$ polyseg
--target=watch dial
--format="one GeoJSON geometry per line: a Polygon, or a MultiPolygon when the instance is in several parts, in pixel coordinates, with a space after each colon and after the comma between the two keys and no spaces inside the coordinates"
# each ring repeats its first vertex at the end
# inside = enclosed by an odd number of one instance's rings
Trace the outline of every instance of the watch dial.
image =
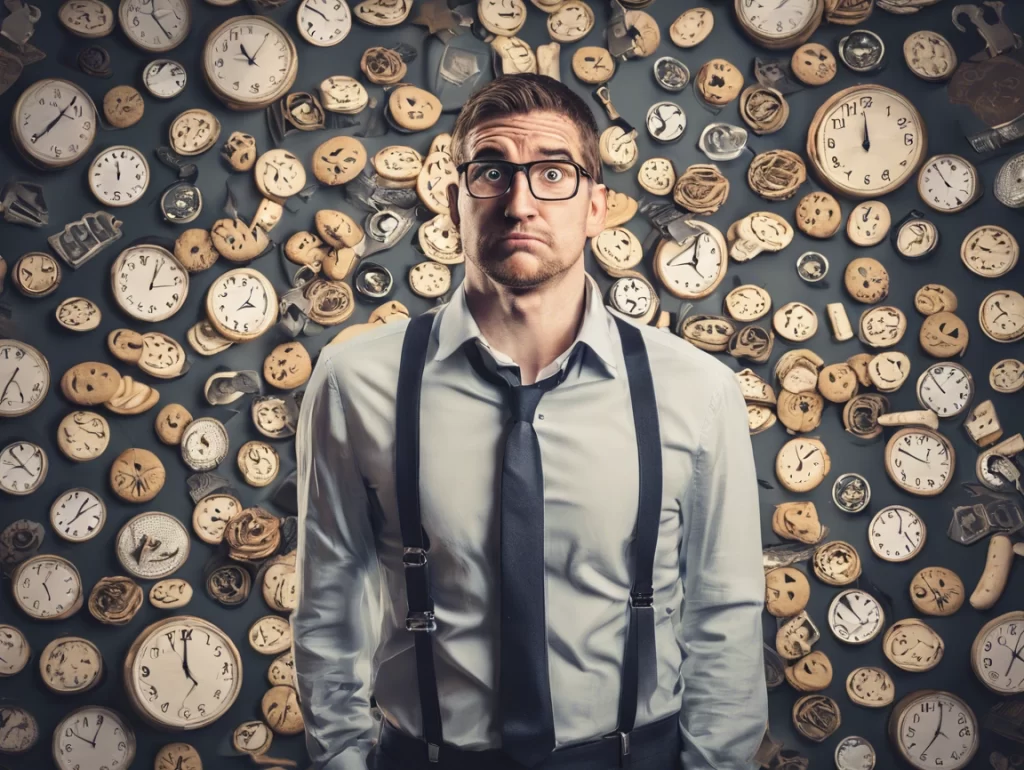
{"type": "Polygon", "coordinates": [[[112,267],[112,280],[115,297],[123,310],[136,319],[151,322],[164,320],[172,316],[183,306],[187,294],[189,279],[186,271],[172,254],[161,247],[150,245],[140,245],[128,248],[119,256],[112,267]]]}
{"type": "Polygon", "coordinates": [[[53,753],[56,763],[61,770],[100,770],[105,767],[111,770],[123,770],[131,765],[135,754],[135,739],[132,729],[122,717],[112,710],[99,706],[86,706],[70,713],[58,724],[53,736],[53,753]]]}
{"type": "Polygon", "coordinates": [[[286,33],[270,21],[259,17],[239,17],[228,22],[213,32],[205,50],[204,65],[209,79],[216,92],[233,101],[259,104],[271,99],[288,88],[294,80],[294,49],[286,33]]]}
{"type": "Polygon", "coordinates": [[[62,493],[52,505],[50,514],[51,524],[58,535],[64,539],[73,542],[84,542],[97,535],[105,523],[106,511],[104,502],[96,493],[84,488],[74,488],[62,493]]]}
{"type": "Polygon", "coordinates": [[[248,339],[258,337],[275,320],[277,298],[270,283],[260,274],[253,270],[242,268],[225,273],[212,284],[207,295],[207,313],[220,332],[233,339],[248,339]]]}
{"type": "Polygon", "coordinates": [[[199,418],[188,425],[183,435],[181,443],[182,458],[189,467],[197,471],[207,471],[217,467],[227,454],[229,446],[228,434],[222,423],[214,418],[199,418]]]}
{"type": "Polygon", "coordinates": [[[955,212],[964,208],[976,198],[978,181],[976,172],[973,166],[963,158],[953,155],[941,155],[928,160],[921,170],[918,183],[919,194],[924,202],[932,208],[941,212],[955,212]]]}
{"type": "Polygon", "coordinates": [[[39,351],[29,345],[13,340],[0,340],[0,417],[12,417],[28,413],[39,406],[49,389],[49,370],[45,359],[39,351]]]}
{"type": "Polygon", "coordinates": [[[969,233],[964,240],[961,249],[961,259],[967,268],[980,276],[990,278],[1000,277],[1008,272],[1016,265],[1019,255],[1019,246],[1013,235],[1003,227],[987,225],[977,228],[969,233]]]}
{"type": "Polygon", "coordinates": [[[954,417],[962,413],[970,404],[973,398],[974,390],[973,380],[969,372],[964,367],[949,363],[931,365],[920,377],[917,388],[918,400],[924,408],[933,410],[940,418],[954,417]]]}
{"type": "Polygon", "coordinates": [[[908,508],[898,505],[892,505],[879,510],[874,516],[868,527],[868,536],[871,549],[878,557],[891,562],[899,562],[909,560],[919,553],[925,541],[926,531],[924,523],[916,513],[908,508]]]}
{"type": "Polygon", "coordinates": [[[89,170],[89,186],[102,205],[113,207],[126,206],[137,201],[149,186],[149,167],[144,157],[135,149],[124,146],[118,146],[104,151],[97,156],[89,170]]]}
{"type": "Polygon", "coordinates": [[[978,634],[972,650],[972,660],[976,673],[984,684],[992,690],[1003,695],[1021,694],[1024,689],[1024,614],[1017,610],[989,621],[978,634]]]}
{"type": "Polygon", "coordinates": [[[903,49],[908,66],[915,75],[929,81],[944,80],[952,75],[957,65],[957,56],[952,46],[947,39],[940,34],[928,31],[919,31],[910,35],[905,41],[903,49]]]}
{"type": "Polygon", "coordinates": [[[819,6],[818,0],[740,0],[736,8],[744,26],[755,31],[760,36],[772,39],[783,39],[797,36],[820,16],[814,12],[819,6]]]}
{"type": "Polygon", "coordinates": [[[345,0],[304,0],[300,3],[297,13],[297,26],[302,37],[312,44],[319,46],[333,46],[345,39],[351,30],[352,22],[350,10],[345,0]]]}
{"type": "Polygon", "coordinates": [[[0,452],[0,490],[15,495],[27,495],[39,488],[45,479],[48,468],[48,461],[44,451],[41,447],[31,442],[18,441],[8,445],[0,452]]]}
{"type": "Polygon", "coordinates": [[[897,248],[903,257],[914,258],[923,257],[932,251],[938,243],[938,232],[935,226],[930,221],[922,219],[914,219],[901,225],[897,234],[897,248]]]}
{"type": "Polygon", "coordinates": [[[102,658],[100,650],[92,642],[80,637],[64,637],[51,641],[43,651],[40,660],[40,670],[45,683],[53,690],[63,693],[81,692],[89,689],[97,683],[102,671],[102,658]]]}
{"type": "Polygon", "coordinates": [[[144,50],[156,52],[171,50],[183,42],[186,38],[189,30],[190,16],[187,0],[122,0],[119,11],[119,19],[125,35],[136,45],[144,50]]]}
{"type": "Polygon", "coordinates": [[[977,724],[973,713],[968,706],[950,693],[932,691],[913,698],[904,710],[897,708],[893,713],[899,720],[896,734],[902,754],[908,759],[911,765],[919,770],[959,770],[968,766],[978,747],[977,724]]]}
{"type": "Polygon", "coordinates": [[[27,640],[20,630],[10,625],[2,624],[0,628],[0,677],[12,676],[24,669],[31,657],[31,649],[27,640]]]}
{"type": "Polygon", "coordinates": [[[653,297],[650,285],[643,281],[635,278],[625,277],[617,280],[613,285],[611,291],[611,299],[613,306],[621,312],[633,318],[643,317],[650,309],[653,297]]]}
{"type": "Polygon", "coordinates": [[[685,242],[680,248],[673,248],[675,241],[665,241],[667,247],[659,252],[659,276],[674,295],[683,298],[697,298],[705,296],[718,286],[725,274],[727,267],[727,253],[722,244],[710,232],[703,232],[685,242]]]}
{"type": "Polygon", "coordinates": [[[150,63],[145,69],[143,75],[144,84],[151,93],[158,98],[167,99],[173,98],[183,91],[187,82],[187,73],[183,66],[177,62],[167,59],[160,59],[150,63]]]}
{"type": "Polygon", "coordinates": [[[31,713],[22,708],[15,706],[0,705],[0,754],[19,754],[28,751],[39,740],[39,729],[37,721],[31,713]]]}
{"type": "Polygon", "coordinates": [[[999,342],[1014,342],[1024,337],[1024,296],[1015,291],[1008,290],[994,292],[986,297],[982,302],[979,308],[979,322],[984,332],[992,339],[999,342]]]}
{"type": "Polygon", "coordinates": [[[152,512],[136,515],[124,525],[118,535],[116,545],[117,555],[122,565],[132,575],[141,579],[161,579],[173,573],[186,561],[189,551],[189,532],[175,517],[164,513],[152,512]]]}
{"type": "Polygon", "coordinates": [[[66,166],[81,158],[90,148],[95,138],[97,127],[96,108],[88,94],[73,82],[57,79],[43,79],[30,86],[19,100],[12,115],[12,129],[17,135],[22,149],[35,160],[50,166],[66,166]]]}
{"type": "Polygon", "coordinates": [[[892,480],[904,489],[912,493],[927,496],[939,494],[946,488],[952,479],[954,467],[952,447],[942,435],[921,429],[903,429],[892,436],[886,450],[886,468],[892,480]]]}
{"type": "Polygon", "coordinates": [[[197,503],[193,513],[193,529],[202,541],[212,544],[218,544],[222,541],[227,524],[231,518],[242,510],[241,505],[237,498],[230,495],[216,494],[204,498],[197,503]]]}
{"type": "Polygon", "coordinates": [[[884,623],[884,612],[878,601],[870,595],[857,589],[850,589],[841,592],[833,600],[830,606],[828,616],[830,628],[840,640],[852,644],[863,644],[875,638],[881,630],[884,623]]]}
{"type": "Polygon", "coordinates": [[[40,619],[52,619],[69,611],[81,600],[81,579],[77,570],[72,564],[63,558],[52,556],[33,557],[24,563],[17,572],[14,584],[15,597],[22,608],[31,616],[40,619]]]}

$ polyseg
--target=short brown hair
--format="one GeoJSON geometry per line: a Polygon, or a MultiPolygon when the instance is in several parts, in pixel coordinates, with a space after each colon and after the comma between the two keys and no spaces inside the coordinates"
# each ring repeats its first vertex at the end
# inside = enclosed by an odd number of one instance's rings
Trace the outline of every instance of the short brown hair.
{"type": "Polygon", "coordinates": [[[522,115],[535,111],[550,111],[564,116],[576,126],[580,139],[582,164],[598,184],[602,182],[602,168],[600,156],[598,125],[590,108],[572,89],[552,77],[528,73],[501,75],[471,95],[457,117],[452,133],[451,155],[456,165],[466,161],[464,145],[467,135],[479,123],[501,116],[522,115]]]}

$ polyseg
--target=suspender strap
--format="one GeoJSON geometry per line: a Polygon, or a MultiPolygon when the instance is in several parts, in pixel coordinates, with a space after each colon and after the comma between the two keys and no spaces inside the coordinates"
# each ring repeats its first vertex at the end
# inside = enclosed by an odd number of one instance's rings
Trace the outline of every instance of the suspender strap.
{"type": "Polygon", "coordinates": [[[430,761],[437,762],[443,738],[431,634],[436,628],[427,570],[427,544],[421,521],[419,485],[420,409],[421,382],[426,360],[427,349],[435,313],[427,312],[411,320],[404,337],[400,364],[396,410],[396,471],[397,501],[404,552],[403,559],[408,605],[406,628],[414,633],[417,677],[424,735],[430,761]]]}
{"type": "Polygon", "coordinates": [[[634,558],[634,576],[630,598],[630,614],[627,632],[619,707],[620,766],[629,766],[629,734],[633,730],[639,699],[653,693],[657,684],[657,661],[654,631],[653,568],[660,521],[662,486],[662,456],[658,414],[652,375],[641,331],[630,323],[614,316],[620,334],[627,373],[638,448],[639,499],[634,558]]]}

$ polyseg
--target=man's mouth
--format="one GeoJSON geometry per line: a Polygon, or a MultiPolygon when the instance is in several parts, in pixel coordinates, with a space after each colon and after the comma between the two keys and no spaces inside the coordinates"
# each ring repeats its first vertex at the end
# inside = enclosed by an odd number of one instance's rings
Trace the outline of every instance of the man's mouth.
{"type": "Polygon", "coordinates": [[[542,242],[540,238],[526,233],[508,233],[499,239],[500,242],[518,243],[535,242],[542,242]]]}

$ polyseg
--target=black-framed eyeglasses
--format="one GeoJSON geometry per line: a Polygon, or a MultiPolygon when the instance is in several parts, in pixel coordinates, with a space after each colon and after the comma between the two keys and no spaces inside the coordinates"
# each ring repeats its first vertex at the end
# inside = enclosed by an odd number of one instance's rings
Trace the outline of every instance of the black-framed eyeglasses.
{"type": "Polygon", "coordinates": [[[581,177],[594,178],[582,166],[570,160],[539,160],[521,164],[499,159],[483,159],[461,163],[456,168],[459,173],[465,172],[468,192],[472,197],[485,199],[502,196],[510,190],[515,174],[522,170],[526,176],[530,191],[536,199],[545,201],[568,200],[577,194],[581,177]]]}

